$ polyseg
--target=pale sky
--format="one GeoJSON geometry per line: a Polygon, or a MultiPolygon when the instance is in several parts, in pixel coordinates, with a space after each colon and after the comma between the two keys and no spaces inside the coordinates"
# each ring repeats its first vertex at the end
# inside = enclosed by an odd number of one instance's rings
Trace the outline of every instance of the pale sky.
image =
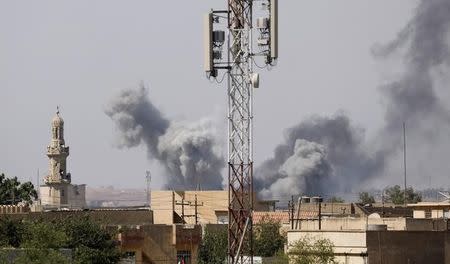
{"type": "MultiPolygon", "coordinates": [[[[153,189],[163,185],[161,172],[156,163],[148,161],[144,147],[118,150],[114,145],[114,125],[104,113],[104,107],[117,92],[124,88],[136,87],[141,80],[149,85],[151,100],[168,118],[194,120],[209,116],[214,112],[222,113],[225,123],[226,94],[225,85],[210,84],[203,71],[202,15],[211,8],[224,9],[226,0],[160,1],[80,1],[36,1],[0,1],[0,125],[0,172],[35,182],[38,168],[42,178],[48,171],[46,147],[50,142],[50,123],[58,104],[65,122],[66,145],[70,146],[68,169],[75,183],[85,183],[90,186],[141,187],[145,186],[145,170],[150,169],[153,173],[153,189]]],[[[377,88],[389,66],[386,62],[377,62],[369,52],[375,43],[385,43],[394,38],[411,16],[417,1],[405,0],[367,0],[315,1],[279,0],[279,65],[271,71],[260,71],[260,88],[255,93],[255,163],[259,164],[271,155],[274,147],[281,141],[283,130],[312,114],[330,115],[338,111],[345,111],[357,125],[365,128],[368,136],[373,135],[382,125],[384,113],[377,88]]]]}

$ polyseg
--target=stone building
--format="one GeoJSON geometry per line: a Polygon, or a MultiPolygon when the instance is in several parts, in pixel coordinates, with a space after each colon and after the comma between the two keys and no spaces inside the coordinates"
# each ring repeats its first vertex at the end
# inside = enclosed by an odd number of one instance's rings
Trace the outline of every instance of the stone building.
{"type": "Polygon", "coordinates": [[[69,155],[69,147],[65,145],[64,136],[64,122],[60,114],[58,109],[55,116],[52,121],[51,126],[51,131],[52,137],[50,145],[47,148],[47,155],[49,159],[49,174],[44,179],[44,184],[40,186],[41,203],[44,208],[82,208],[86,207],[85,194],[85,184],[77,185],[71,183],[71,174],[67,172],[67,158],[69,155]]]}

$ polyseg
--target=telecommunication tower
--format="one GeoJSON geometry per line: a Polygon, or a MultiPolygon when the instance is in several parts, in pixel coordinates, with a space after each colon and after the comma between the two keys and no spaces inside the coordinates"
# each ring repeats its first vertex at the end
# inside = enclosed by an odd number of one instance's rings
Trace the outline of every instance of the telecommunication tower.
{"type": "Polygon", "coordinates": [[[224,10],[212,10],[205,16],[204,27],[205,61],[204,66],[208,78],[220,82],[227,76],[228,120],[228,190],[229,194],[228,253],[228,263],[234,264],[253,263],[253,240],[252,233],[253,225],[252,221],[253,203],[253,120],[253,88],[259,88],[259,74],[253,71],[253,65],[260,67],[257,61],[259,57],[263,58],[264,67],[273,67],[278,55],[278,38],[277,34],[278,15],[278,0],[227,0],[228,8],[224,10]],[[254,22],[253,14],[258,12],[252,9],[255,2],[261,5],[260,16],[254,22]],[[226,40],[227,44],[226,57],[223,56],[223,50],[226,40]],[[257,47],[257,52],[252,51],[255,43],[257,47]],[[257,38],[253,40],[253,33],[257,33],[257,38]],[[224,74],[218,78],[220,70],[224,74]],[[227,21],[225,26],[221,20],[227,21]],[[256,31],[253,25],[256,21],[256,31]]]}

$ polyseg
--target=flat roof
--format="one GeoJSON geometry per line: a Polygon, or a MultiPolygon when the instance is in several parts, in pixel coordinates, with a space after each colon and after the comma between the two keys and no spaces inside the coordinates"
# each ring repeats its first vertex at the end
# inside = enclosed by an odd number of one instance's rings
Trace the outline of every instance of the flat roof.
{"type": "Polygon", "coordinates": [[[450,207],[450,202],[418,202],[420,203],[412,204],[407,204],[407,207],[450,207]]]}

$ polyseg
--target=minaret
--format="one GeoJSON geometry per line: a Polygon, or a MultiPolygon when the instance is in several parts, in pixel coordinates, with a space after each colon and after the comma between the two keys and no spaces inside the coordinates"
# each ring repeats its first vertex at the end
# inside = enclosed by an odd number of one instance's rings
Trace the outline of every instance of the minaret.
{"type": "Polygon", "coordinates": [[[69,147],[65,146],[64,135],[64,122],[60,115],[59,107],[57,107],[57,111],[55,116],[52,120],[51,129],[52,137],[50,145],[47,148],[47,155],[49,159],[49,175],[44,178],[45,183],[70,183],[71,181],[70,173],[67,173],[66,168],[66,161],[69,154],[69,147]]]}

